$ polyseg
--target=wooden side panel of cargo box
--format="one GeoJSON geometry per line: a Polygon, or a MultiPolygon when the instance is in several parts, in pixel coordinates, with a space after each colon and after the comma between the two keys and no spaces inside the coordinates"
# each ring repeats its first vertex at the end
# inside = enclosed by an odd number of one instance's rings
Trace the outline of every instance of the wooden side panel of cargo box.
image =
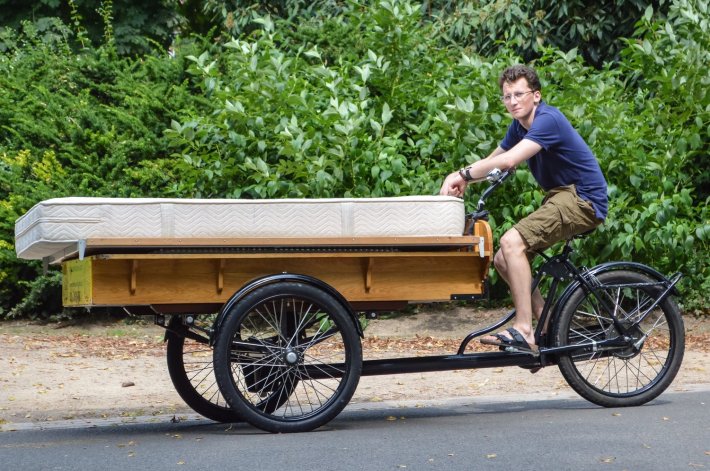
{"type": "Polygon", "coordinates": [[[483,285],[490,261],[490,254],[481,258],[478,251],[444,251],[440,252],[324,253],[254,254],[228,254],[198,255],[182,254],[160,255],[113,255],[93,256],[81,261],[64,262],[65,306],[117,306],[126,305],[223,303],[237,290],[256,277],[284,272],[311,275],[331,285],[350,301],[438,301],[449,300],[453,294],[477,295],[483,292],[483,285]],[[83,269],[72,269],[74,262],[83,269]]]}

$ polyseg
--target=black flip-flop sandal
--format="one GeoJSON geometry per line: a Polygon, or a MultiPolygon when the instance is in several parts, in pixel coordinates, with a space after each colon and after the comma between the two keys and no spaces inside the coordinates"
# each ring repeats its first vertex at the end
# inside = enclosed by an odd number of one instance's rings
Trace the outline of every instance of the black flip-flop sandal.
{"type": "Polygon", "coordinates": [[[511,327],[505,330],[510,334],[510,338],[499,333],[493,335],[498,341],[487,340],[486,338],[479,340],[482,344],[499,346],[502,349],[510,347],[520,350],[532,352],[538,352],[538,349],[536,345],[530,346],[517,329],[511,327]]]}

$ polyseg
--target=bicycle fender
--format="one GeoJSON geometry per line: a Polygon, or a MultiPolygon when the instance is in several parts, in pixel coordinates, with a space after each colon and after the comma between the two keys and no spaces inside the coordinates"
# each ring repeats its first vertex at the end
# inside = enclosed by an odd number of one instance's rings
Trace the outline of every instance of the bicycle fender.
{"type": "MultiPolygon", "coordinates": [[[[619,261],[613,261],[600,264],[590,269],[589,273],[593,275],[597,275],[608,272],[619,270],[627,270],[645,274],[655,280],[662,282],[669,282],[668,278],[650,266],[635,262],[619,261]]],[[[575,290],[580,286],[581,282],[575,281],[567,286],[563,292],[555,306],[554,312],[555,318],[562,306],[564,306],[575,290]]],[[[670,292],[675,295],[680,294],[675,285],[670,292]]]]}
{"type": "Polygon", "coordinates": [[[362,328],[352,308],[343,295],[330,285],[321,280],[308,275],[289,273],[282,273],[278,274],[267,275],[252,280],[246,284],[230,297],[220,310],[210,332],[210,345],[214,346],[215,333],[219,331],[227,315],[233,307],[247,295],[257,289],[271,284],[283,282],[297,282],[307,284],[313,286],[322,290],[333,296],[346,310],[354,324],[357,332],[360,337],[365,337],[362,328]]]}

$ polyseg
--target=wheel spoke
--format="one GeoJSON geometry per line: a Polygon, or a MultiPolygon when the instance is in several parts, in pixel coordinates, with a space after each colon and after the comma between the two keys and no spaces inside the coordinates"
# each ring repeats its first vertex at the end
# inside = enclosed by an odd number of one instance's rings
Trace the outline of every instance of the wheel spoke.
{"type": "MultiPolygon", "coordinates": [[[[312,304],[309,305],[307,310],[300,316],[296,311],[296,302],[293,302],[294,312],[293,311],[294,321],[298,321],[298,324],[295,329],[288,341],[288,345],[292,345],[295,343],[296,337],[299,333],[301,333],[306,319],[309,317],[310,310],[314,307],[312,304]]],[[[313,317],[316,318],[315,314],[313,317]]],[[[300,302],[303,304],[303,301],[300,302]]]]}
{"type": "MultiPolygon", "coordinates": [[[[211,349],[200,348],[196,349],[186,346],[184,353],[184,366],[185,372],[190,382],[196,391],[204,398],[211,403],[224,407],[226,407],[226,402],[219,392],[213,373],[213,364],[211,358],[211,349]],[[200,358],[204,356],[209,359],[201,360],[197,360],[192,358],[200,358]]],[[[187,338],[185,340],[186,344],[191,344],[195,345],[191,339],[187,338]]]]}

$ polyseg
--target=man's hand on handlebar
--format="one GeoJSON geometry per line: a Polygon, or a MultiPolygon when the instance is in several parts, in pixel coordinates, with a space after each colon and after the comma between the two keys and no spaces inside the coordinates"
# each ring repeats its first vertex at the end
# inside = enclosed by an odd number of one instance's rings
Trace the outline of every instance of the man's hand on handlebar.
{"type": "Polygon", "coordinates": [[[440,195],[450,196],[454,196],[463,198],[468,184],[481,182],[486,180],[488,177],[474,178],[470,180],[465,180],[461,174],[463,171],[457,171],[448,175],[444,181],[440,190],[440,195]]]}
{"type": "Polygon", "coordinates": [[[443,183],[439,194],[447,196],[453,196],[462,198],[468,185],[468,183],[461,176],[458,171],[452,173],[447,176],[443,183]]]}

